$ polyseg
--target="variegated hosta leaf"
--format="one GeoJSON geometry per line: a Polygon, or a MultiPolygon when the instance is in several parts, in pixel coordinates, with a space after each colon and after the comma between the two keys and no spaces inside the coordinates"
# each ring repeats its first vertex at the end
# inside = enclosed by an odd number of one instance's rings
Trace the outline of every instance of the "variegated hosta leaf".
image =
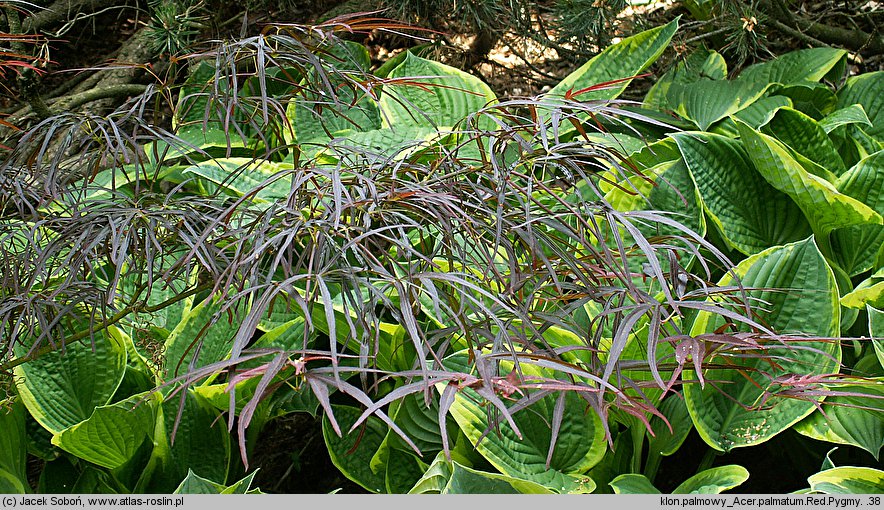
{"type": "Polygon", "coordinates": [[[867,305],[866,308],[868,315],[869,330],[871,339],[876,356],[882,368],[884,368],[884,311],[867,305]]]}
{"type": "Polygon", "coordinates": [[[241,196],[252,192],[252,197],[257,200],[275,200],[282,199],[288,196],[291,190],[291,177],[280,173],[290,171],[294,167],[289,163],[279,163],[266,160],[257,160],[249,158],[217,158],[193,165],[185,169],[183,173],[196,175],[234,195],[241,196]]]}
{"type": "MultiPolygon", "coordinates": [[[[448,461],[443,452],[440,452],[418,482],[407,492],[411,494],[552,494],[552,491],[537,483],[500,474],[481,471],[469,468],[456,461],[448,461]]],[[[587,478],[588,484],[592,484],[592,480],[587,478]]],[[[592,492],[591,488],[585,492],[592,492]]]]}
{"type": "Polygon", "coordinates": [[[820,124],[812,118],[799,111],[789,108],[781,108],[765,126],[763,131],[772,135],[791,149],[821,166],[826,174],[823,178],[842,175],[847,169],[844,163],[827,134],[820,124]]]}
{"type": "Polygon", "coordinates": [[[884,71],[878,71],[850,77],[844,86],[837,93],[839,109],[855,104],[861,105],[873,125],[865,130],[869,135],[884,141],[884,71]]]}
{"type": "Polygon", "coordinates": [[[793,426],[795,430],[804,435],[822,441],[854,445],[867,451],[878,460],[880,448],[884,445],[884,380],[871,380],[863,384],[841,385],[830,386],[830,389],[841,394],[826,398],[820,409],[793,426]]]}
{"type": "Polygon", "coordinates": [[[738,142],[724,136],[699,132],[685,132],[674,135],[675,139],[696,185],[708,216],[722,233],[726,242],[743,253],[750,255],[772,246],[784,244],[806,238],[810,233],[810,228],[800,208],[785,194],[775,189],[759,176],[744,149],[738,142]]]}
{"type": "Polygon", "coordinates": [[[884,471],[869,467],[840,466],[816,473],[808,478],[811,490],[817,493],[830,494],[884,494],[884,471]]]}
{"type": "MultiPolygon", "coordinates": [[[[476,77],[453,67],[410,54],[388,74],[388,80],[394,80],[386,85],[380,101],[383,127],[397,129],[406,127],[437,128],[451,129],[461,123],[464,119],[496,101],[496,96],[487,84],[476,77]]],[[[492,129],[496,126],[490,119],[485,119],[480,127],[492,129]]]]}
{"type": "Polygon", "coordinates": [[[677,30],[679,19],[675,19],[667,24],[636,34],[610,46],[563,79],[545,95],[549,98],[564,97],[568,91],[577,92],[587,88],[616,80],[625,80],[612,85],[585,92],[576,97],[582,101],[615,99],[628,86],[630,79],[649,67],[669,45],[670,40],[677,30]]]}
{"type": "MultiPolygon", "coordinates": [[[[47,430],[56,434],[89,418],[97,407],[108,403],[122,380],[126,369],[127,351],[122,335],[113,335],[102,332],[95,332],[93,346],[88,338],[66,345],[63,353],[61,349],[46,354],[15,368],[16,386],[23,402],[34,419],[47,430]]],[[[19,356],[25,354],[24,350],[16,352],[19,356]]],[[[85,330],[87,325],[81,324],[85,330]]]]}
{"type": "MultiPolygon", "coordinates": [[[[557,395],[550,395],[526,409],[511,415],[522,435],[521,439],[503,418],[497,431],[492,431],[479,441],[491,421],[488,408],[479,404],[484,399],[470,389],[465,389],[457,394],[450,411],[463,433],[483,456],[502,473],[509,476],[538,483],[557,492],[568,492],[576,490],[582,474],[600,461],[606,449],[603,426],[597,414],[592,410],[586,408],[586,402],[571,391],[566,393],[565,406],[554,450],[547,469],[547,458],[552,437],[552,427],[557,395]]],[[[522,363],[522,371],[528,376],[538,372],[535,367],[522,363]]],[[[459,354],[445,361],[454,363],[453,358],[463,356],[459,354]]]]}
{"type": "MultiPolygon", "coordinates": [[[[832,234],[833,257],[850,276],[855,276],[868,270],[877,268],[877,256],[884,242],[884,225],[858,225],[835,230],[832,234]]],[[[837,180],[836,187],[841,193],[860,201],[872,208],[879,214],[884,215],[884,149],[863,159],[837,180]]]]}
{"type": "Polygon", "coordinates": [[[749,66],[740,73],[740,77],[751,81],[789,85],[818,82],[822,79],[847,56],[847,51],[831,48],[812,48],[789,52],[766,62],[749,66]]]}
{"type": "Polygon", "coordinates": [[[839,192],[832,183],[807,172],[795,159],[790,156],[786,148],[769,136],[758,132],[743,123],[737,122],[742,141],[757,171],[775,188],[789,195],[803,211],[815,233],[824,240],[833,229],[860,224],[882,224],[883,220],[880,214],[861,202],[839,192]]]}
{"type": "Polygon", "coordinates": [[[850,308],[861,309],[870,306],[877,308],[884,308],[884,267],[883,267],[861,282],[850,292],[841,297],[840,301],[841,305],[850,308]]]}
{"type": "MultiPolygon", "coordinates": [[[[800,341],[800,349],[768,343],[768,348],[756,352],[761,356],[727,357],[714,356],[706,362],[728,364],[734,368],[704,370],[705,387],[695,383],[685,385],[685,399],[696,429],[707,444],[721,451],[765,442],[805,417],[815,409],[815,401],[778,397],[776,393],[784,384],[773,382],[777,378],[811,377],[831,373],[837,369],[841,353],[839,343],[825,340],[800,341]],[[776,357],[776,365],[768,361],[776,357]]],[[[799,242],[771,248],[743,260],[734,270],[754,303],[758,303],[759,320],[779,333],[808,335],[812,337],[836,337],[840,329],[840,310],[837,287],[834,276],[812,237],[799,242]]],[[[701,310],[690,331],[691,336],[712,332],[723,325],[723,318],[701,310]]],[[[728,275],[717,284],[723,286],[734,284],[728,275]]],[[[686,372],[683,379],[694,380],[698,377],[692,372],[686,372]]]]}

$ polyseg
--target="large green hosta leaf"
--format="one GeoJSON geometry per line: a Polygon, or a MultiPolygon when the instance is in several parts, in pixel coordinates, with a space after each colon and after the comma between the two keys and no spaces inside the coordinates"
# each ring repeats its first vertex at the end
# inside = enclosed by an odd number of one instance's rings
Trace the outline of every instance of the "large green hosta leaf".
{"type": "Polygon", "coordinates": [[[884,139],[884,71],[878,71],[850,77],[843,88],[837,92],[838,102],[838,107],[842,108],[855,104],[861,104],[873,126],[865,130],[870,135],[879,139],[884,139]]]}
{"type": "MultiPolygon", "coordinates": [[[[321,143],[344,133],[377,129],[381,127],[381,117],[377,100],[369,95],[367,91],[360,89],[336,74],[327,77],[335,87],[337,97],[332,100],[325,91],[306,90],[288,104],[286,115],[291,122],[295,137],[287,142],[295,141],[300,143],[312,141],[321,143]]],[[[332,60],[335,69],[340,72],[353,71],[357,73],[367,72],[371,62],[367,48],[360,44],[346,41],[342,41],[330,49],[330,53],[337,59],[332,60]]],[[[321,80],[314,70],[312,79],[317,83],[321,80]]]]}
{"type": "Polygon", "coordinates": [[[662,53],[667,48],[672,37],[677,30],[679,19],[675,19],[667,24],[636,34],[610,46],[563,79],[545,95],[552,97],[564,97],[568,91],[577,92],[593,86],[616,80],[625,80],[611,86],[585,92],[576,97],[581,101],[614,99],[622,93],[628,85],[631,78],[648,68],[662,53]]]}
{"type": "Polygon", "coordinates": [[[816,163],[826,170],[826,177],[843,174],[847,169],[831,140],[821,125],[812,118],[792,108],[781,108],[766,125],[764,130],[775,137],[796,152],[816,163]]]}
{"type": "MultiPolygon", "coordinates": [[[[773,95],[761,98],[750,105],[733,114],[734,117],[757,129],[766,124],[773,118],[780,109],[787,107],[792,107],[793,104],[790,98],[780,95],[773,95]]],[[[735,134],[736,126],[729,123],[729,127],[735,134]]]]}
{"type": "MultiPolygon", "coordinates": [[[[389,73],[388,79],[394,81],[385,86],[384,94],[381,98],[382,126],[398,129],[407,126],[430,128],[444,127],[451,128],[486,106],[496,101],[496,96],[487,84],[476,77],[453,67],[419,57],[409,53],[403,61],[389,73]]],[[[488,118],[482,126],[493,129],[495,124],[488,118]]]]}
{"type": "MultiPolygon", "coordinates": [[[[442,132],[435,128],[422,126],[402,125],[394,128],[384,128],[361,132],[353,132],[332,141],[328,144],[317,148],[316,154],[328,157],[334,160],[342,159],[354,152],[369,158],[393,158],[397,160],[414,157],[450,139],[450,134],[442,132]]],[[[310,147],[306,144],[301,147],[306,152],[310,152],[310,147]]]]}
{"type": "Polygon", "coordinates": [[[184,390],[185,396],[181,413],[179,418],[179,407],[182,403],[179,395],[162,403],[154,434],[154,449],[146,473],[135,492],[170,493],[175,490],[191,471],[202,477],[222,483],[226,483],[231,454],[231,443],[226,421],[214,407],[204,398],[190,390],[184,390]]]}
{"type": "Polygon", "coordinates": [[[158,402],[156,394],[141,402],[146,395],[141,394],[113,404],[97,407],[90,418],[63,431],[52,438],[52,443],[82,459],[97,465],[111,469],[120,467],[132,458],[145,440],[152,436],[156,425],[156,409],[158,402]]]}
{"type": "Polygon", "coordinates": [[[823,179],[807,172],[795,159],[790,156],[786,148],[770,136],[760,133],[743,123],[737,122],[741,138],[756,169],[773,187],[789,195],[803,211],[815,233],[822,239],[827,239],[829,233],[834,229],[859,224],[882,224],[882,217],[868,206],[859,201],[839,192],[834,185],[823,179]]]}
{"type": "MultiPolygon", "coordinates": [[[[727,358],[714,357],[708,361],[732,364],[734,369],[709,369],[704,371],[705,381],[716,381],[715,387],[708,383],[703,388],[696,384],[685,385],[686,403],[699,434],[713,448],[723,451],[765,442],[814,411],[814,402],[768,395],[764,407],[754,410],[765,396],[764,389],[774,389],[770,379],[779,376],[828,374],[837,369],[841,347],[837,342],[807,341],[800,344],[801,349],[772,346],[762,352],[763,357],[727,358]],[[779,356],[776,366],[764,359],[779,356]]],[[[829,337],[837,336],[840,328],[840,310],[837,287],[834,275],[811,237],[802,241],[769,249],[745,259],[734,270],[744,286],[750,289],[749,294],[759,305],[759,319],[779,333],[829,337]]],[[[700,312],[689,333],[695,335],[712,332],[724,324],[722,317],[700,312]]],[[[728,276],[718,283],[722,286],[732,285],[732,278],[728,276]]],[[[697,375],[687,371],[684,379],[694,379],[697,375]]]]}
{"type": "Polygon", "coordinates": [[[690,416],[682,395],[675,393],[668,397],[658,406],[658,410],[666,417],[666,422],[658,416],[653,416],[650,422],[654,435],[647,433],[649,443],[648,448],[649,456],[669,456],[675,453],[685,441],[693,426],[690,416]]]}
{"type": "Polygon", "coordinates": [[[703,79],[695,82],[682,84],[676,83],[672,84],[667,94],[669,102],[680,116],[693,122],[702,130],[706,130],[714,123],[749,106],[762,97],[772,83],[740,79],[734,80],[719,80],[703,79]]]}
{"type": "MultiPolygon", "coordinates": [[[[462,431],[490,463],[502,473],[509,476],[539,483],[557,492],[575,491],[581,475],[601,460],[606,448],[602,423],[595,412],[587,409],[585,401],[571,392],[566,397],[563,419],[548,470],[546,464],[551,439],[551,428],[556,400],[555,396],[547,397],[512,416],[523,436],[521,440],[505,421],[499,427],[499,433],[493,432],[479,440],[489,423],[487,409],[479,404],[483,399],[469,389],[457,395],[450,411],[462,431]]],[[[522,364],[522,371],[529,371],[532,367],[522,364]]]]}
{"type": "MultiPolygon", "coordinates": [[[[876,268],[878,253],[884,243],[884,225],[855,225],[833,231],[831,235],[833,258],[851,277],[876,268]]],[[[860,201],[872,208],[879,214],[884,215],[884,151],[880,151],[859,162],[837,180],[836,187],[841,193],[860,201]]]]}
{"type": "MultiPolygon", "coordinates": [[[[123,378],[126,366],[127,350],[121,336],[98,332],[94,335],[94,350],[88,339],[67,345],[64,352],[54,351],[15,368],[16,385],[23,402],[34,419],[50,432],[56,434],[89,418],[97,406],[107,405],[123,378]]],[[[19,355],[26,354],[20,350],[19,355]]]]}
{"type": "Polygon", "coordinates": [[[848,51],[830,48],[812,48],[793,51],[777,57],[769,61],[749,66],[740,73],[740,78],[758,82],[771,83],[778,83],[782,85],[791,85],[818,82],[846,57],[848,51]]]}
{"type": "Polygon", "coordinates": [[[822,407],[823,412],[817,411],[795,425],[795,430],[804,435],[822,441],[854,445],[867,451],[877,459],[881,448],[884,443],[884,381],[870,381],[863,385],[837,385],[830,388],[835,391],[850,394],[827,397],[822,407]]]}
{"type": "Polygon", "coordinates": [[[743,147],[739,143],[724,136],[699,132],[678,133],[674,137],[693,178],[710,219],[718,226],[727,242],[741,252],[750,255],[771,246],[784,244],[806,238],[810,233],[810,227],[798,206],[787,196],[760,179],[743,147]]]}
{"type": "Polygon", "coordinates": [[[660,490],[655,487],[645,475],[634,473],[626,473],[617,476],[608,483],[613,489],[615,494],[661,494],[660,490]]]}
{"type": "MultiPolygon", "coordinates": [[[[372,459],[379,451],[387,433],[387,428],[380,419],[373,416],[368,417],[357,430],[347,433],[340,437],[335,433],[328,416],[324,414],[322,424],[322,431],[329,454],[334,465],[348,478],[373,493],[384,493],[386,485],[386,466],[373,465],[372,459]]],[[[335,405],[333,408],[334,416],[342,431],[348,430],[363,412],[359,409],[349,406],[335,405]]]]}
{"type": "Polygon", "coordinates": [[[31,492],[28,486],[26,469],[27,455],[26,409],[18,398],[7,408],[0,407],[0,493],[22,493],[31,492]]]}
{"type": "Polygon", "coordinates": [[[281,172],[291,171],[294,166],[288,163],[279,163],[266,160],[237,157],[239,158],[218,158],[192,165],[184,170],[184,174],[192,174],[200,177],[221,188],[228,193],[238,196],[253,192],[253,197],[260,200],[273,200],[286,198],[291,190],[291,176],[279,176],[281,172]]]}
{"type": "Polygon", "coordinates": [[[232,349],[233,339],[240,325],[225,313],[215,314],[222,309],[222,303],[209,296],[189,312],[170,334],[165,343],[165,356],[164,379],[169,380],[188,371],[196,353],[199,352],[193,368],[196,368],[220,361],[227,357],[232,349]]]}

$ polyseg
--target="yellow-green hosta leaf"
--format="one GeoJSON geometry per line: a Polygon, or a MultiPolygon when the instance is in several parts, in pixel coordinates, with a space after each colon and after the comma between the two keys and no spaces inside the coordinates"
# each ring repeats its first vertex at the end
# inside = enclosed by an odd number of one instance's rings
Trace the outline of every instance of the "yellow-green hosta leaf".
{"type": "Polygon", "coordinates": [[[826,172],[826,177],[836,176],[845,173],[847,169],[830,138],[820,124],[809,116],[797,110],[790,108],[781,108],[765,126],[763,131],[773,136],[793,150],[821,166],[826,172]]]}
{"type": "Polygon", "coordinates": [[[751,255],[771,246],[780,245],[806,238],[812,232],[801,210],[793,200],[767,183],[764,179],[760,179],[743,147],[737,142],[721,135],[699,132],[684,132],[673,135],[676,141],[698,190],[704,207],[709,217],[722,233],[726,242],[744,254],[751,255]]]}
{"type": "Polygon", "coordinates": [[[866,450],[877,459],[881,448],[884,444],[884,381],[872,379],[863,384],[837,385],[829,387],[830,390],[851,394],[827,397],[822,405],[822,411],[816,411],[793,427],[797,432],[815,439],[842,444],[850,444],[866,450]]]}
{"type": "Polygon", "coordinates": [[[226,313],[215,314],[221,310],[222,303],[210,296],[189,311],[165,341],[165,363],[163,374],[165,381],[186,373],[190,369],[190,365],[193,361],[194,369],[225,359],[231,352],[234,337],[240,326],[238,322],[231,320],[226,313]],[[194,363],[194,356],[198,351],[198,355],[194,363]]]}
{"type": "Polygon", "coordinates": [[[446,494],[549,494],[553,492],[542,485],[528,480],[524,480],[500,474],[484,472],[472,469],[452,461],[452,472],[451,477],[441,493],[446,494]]]}
{"type": "Polygon", "coordinates": [[[884,268],[881,268],[875,273],[861,282],[850,292],[841,297],[840,301],[841,305],[850,308],[856,308],[860,309],[869,306],[877,308],[884,308],[884,268]]]}
{"type": "MultiPolygon", "coordinates": [[[[512,416],[523,436],[521,440],[506,423],[500,425],[498,433],[492,433],[479,440],[489,423],[487,410],[476,402],[482,398],[468,389],[457,395],[450,411],[461,430],[473,444],[478,443],[477,450],[497,469],[505,475],[538,483],[556,492],[562,493],[575,490],[575,478],[584,473],[601,460],[606,449],[603,426],[596,413],[586,409],[585,401],[571,392],[567,394],[564,415],[548,470],[546,464],[551,437],[551,425],[556,396],[549,396],[512,416]]],[[[523,371],[530,368],[523,364],[523,371]]]]}
{"type": "Polygon", "coordinates": [[[610,46],[563,79],[545,95],[549,97],[558,98],[564,97],[568,91],[577,92],[593,86],[616,80],[625,81],[580,94],[577,99],[582,101],[614,99],[625,90],[632,78],[648,68],[663,52],[669,45],[670,40],[677,30],[679,19],[677,18],[667,24],[636,34],[610,46]]]}
{"type": "Polygon", "coordinates": [[[847,57],[847,51],[833,48],[812,48],[789,52],[766,62],[752,65],[744,69],[739,76],[750,81],[769,83],[778,83],[782,85],[789,85],[818,82],[847,57]]]}
{"type": "MultiPolygon", "coordinates": [[[[831,237],[833,259],[852,277],[877,267],[877,259],[879,251],[884,244],[884,225],[855,225],[833,231],[831,237]]],[[[866,204],[879,214],[884,215],[884,151],[879,151],[861,160],[835,182],[836,188],[842,193],[866,204]]]]}
{"type": "MultiPolygon", "coordinates": [[[[621,211],[640,210],[652,210],[673,212],[672,217],[701,236],[705,234],[706,226],[705,220],[697,194],[697,189],[684,162],[680,160],[664,162],[642,172],[643,177],[631,176],[628,180],[620,183],[620,188],[612,187],[605,197],[614,208],[621,211]]],[[[640,224],[639,227],[645,235],[684,235],[684,232],[668,225],[650,225],[640,224]]]]}
{"type": "Polygon", "coordinates": [[[220,128],[216,122],[204,126],[197,120],[196,123],[180,126],[175,134],[176,139],[166,140],[161,139],[145,144],[144,148],[148,163],[155,165],[159,162],[169,162],[186,156],[190,156],[200,159],[208,155],[214,157],[237,156],[244,156],[250,153],[254,153],[258,146],[234,132],[220,128]]]}
{"type": "Polygon", "coordinates": [[[844,86],[837,92],[838,102],[838,107],[842,108],[857,104],[862,106],[872,126],[865,129],[866,133],[880,140],[884,140],[884,71],[878,71],[850,77],[844,86]]]}
{"type": "MultiPolygon", "coordinates": [[[[705,381],[716,381],[716,385],[687,384],[684,391],[686,404],[699,434],[714,449],[723,451],[765,442],[813,412],[815,401],[777,397],[771,378],[796,374],[804,376],[828,374],[837,369],[841,354],[839,343],[822,340],[801,342],[801,350],[775,344],[759,353],[762,357],[728,358],[711,357],[708,362],[732,365],[730,369],[706,369],[703,374],[705,381]],[[764,359],[777,356],[776,367],[764,359]]],[[[768,249],[745,259],[735,269],[736,275],[747,289],[751,302],[764,304],[757,308],[758,320],[780,333],[826,338],[838,336],[840,328],[840,309],[835,276],[811,237],[802,241],[768,249]]],[[[690,331],[691,336],[712,332],[723,325],[723,319],[704,311],[699,313],[690,331]]],[[[717,284],[722,286],[733,285],[732,277],[726,276],[717,284]]],[[[686,370],[684,380],[695,380],[698,375],[686,370]]]]}
{"type": "Polygon", "coordinates": [[[724,491],[734,488],[740,485],[749,478],[749,473],[744,467],[737,465],[726,465],[705,470],[691,477],[683,482],[673,490],[672,494],[719,494],[724,491]]]}
{"type": "Polygon", "coordinates": [[[26,410],[20,399],[16,399],[7,407],[0,407],[0,494],[5,490],[9,493],[25,493],[28,486],[26,468],[28,439],[26,429],[26,410]]]}
{"type": "Polygon", "coordinates": [[[407,493],[412,494],[552,494],[553,492],[537,483],[500,474],[481,471],[469,468],[454,460],[448,461],[445,457],[444,452],[439,452],[429,467],[423,475],[407,493]]]}
{"type": "Polygon", "coordinates": [[[695,82],[683,84],[672,84],[668,92],[668,101],[680,116],[691,121],[704,131],[718,121],[747,107],[760,99],[772,84],[767,82],[743,80],[716,80],[704,79],[695,82]]]}
{"type": "Polygon", "coordinates": [[[154,445],[148,469],[153,469],[153,473],[143,486],[137,487],[135,492],[171,494],[191,470],[199,476],[222,483],[226,483],[229,465],[231,461],[231,436],[227,429],[226,419],[205,399],[191,390],[185,390],[184,406],[179,418],[179,406],[182,400],[177,396],[162,403],[158,408],[157,422],[153,437],[154,445]]]}
{"type": "Polygon", "coordinates": [[[285,198],[289,195],[291,188],[291,176],[277,176],[282,172],[290,171],[294,166],[289,163],[281,163],[258,159],[235,157],[237,158],[221,158],[204,161],[186,168],[182,173],[196,175],[220,187],[227,192],[236,196],[241,196],[250,192],[254,198],[260,200],[272,200],[285,198]]]}
{"type": "Polygon", "coordinates": [[[868,305],[866,307],[868,315],[869,328],[871,339],[876,356],[882,368],[884,368],[884,311],[868,305]]]}
{"type": "Polygon", "coordinates": [[[841,466],[822,471],[810,476],[808,480],[812,491],[825,494],[884,494],[884,471],[875,468],[865,467],[841,466]]]}
{"type": "Polygon", "coordinates": [[[15,368],[16,386],[23,402],[34,419],[50,432],[56,434],[89,418],[97,407],[108,403],[122,380],[125,372],[128,351],[121,337],[97,331],[94,336],[94,349],[88,339],[68,344],[64,352],[54,351],[15,368]]]}
{"type": "MultiPolygon", "coordinates": [[[[394,80],[385,85],[384,92],[380,100],[382,127],[397,129],[409,126],[426,128],[449,127],[456,126],[467,117],[496,101],[496,96],[487,84],[471,74],[441,63],[419,57],[409,53],[402,62],[389,73],[388,80],[394,80]]],[[[480,127],[494,129],[495,123],[488,118],[480,122],[480,127]]]]}
{"type": "Polygon", "coordinates": [[[139,394],[113,404],[96,407],[90,418],[53,436],[51,443],[79,458],[100,466],[111,469],[118,468],[130,460],[145,440],[152,436],[156,425],[156,406],[158,402],[156,394],[145,401],[141,401],[145,394],[139,394]]]}
{"type": "Polygon", "coordinates": [[[833,184],[806,171],[788,152],[786,148],[770,136],[760,133],[742,122],[737,122],[741,138],[750,158],[758,172],[775,188],[790,196],[803,211],[815,233],[821,237],[826,237],[833,229],[860,224],[880,224],[884,223],[880,214],[861,202],[839,192],[833,184]]]}
{"type": "Polygon", "coordinates": [[[872,124],[861,104],[852,104],[838,109],[830,113],[820,120],[819,124],[827,134],[844,125],[856,124],[860,124],[870,128],[872,124]]]}

